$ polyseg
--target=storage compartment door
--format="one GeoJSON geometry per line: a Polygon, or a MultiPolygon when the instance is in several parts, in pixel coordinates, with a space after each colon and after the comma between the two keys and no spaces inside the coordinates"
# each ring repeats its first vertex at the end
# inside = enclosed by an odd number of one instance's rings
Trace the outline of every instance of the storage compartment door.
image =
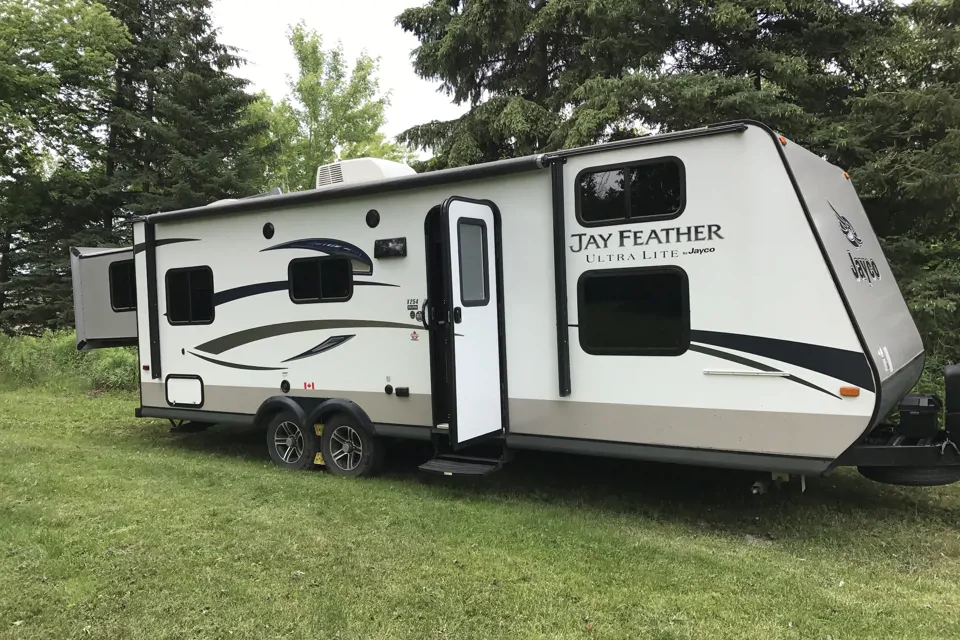
{"type": "Polygon", "coordinates": [[[133,346],[137,344],[137,319],[136,314],[137,296],[133,249],[71,248],[71,265],[77,347],[81,350],[120,346],[133,346]]]}

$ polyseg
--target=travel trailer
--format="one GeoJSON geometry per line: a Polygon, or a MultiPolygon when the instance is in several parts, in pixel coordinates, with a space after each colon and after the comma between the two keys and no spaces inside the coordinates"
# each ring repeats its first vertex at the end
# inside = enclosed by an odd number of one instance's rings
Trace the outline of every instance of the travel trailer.
{"type": "Polygon", "coordinates": [[[221,201],[208,206],[146,215],[135,222],[133,248],[71,250],[78,349],[137,345],[141,367],[139,417],[168,419],[177,425],[254,424],[265,426],[270,456],[281,466],[304,469],[319,463],[336,475],[374,474],[391,439],[433,440],[437,454],[420,468],[448,475],[489,473],[504,464],[515,450],[530,449],[751,470],[779,477],[820,475],[838,466],[856,466],[871,479],[900,484],[940,484],[960,480],[960,369],[947,371],[946,428],[940,427],[940,398],[910,394],[925,364],[921,339],[847,173],[757,122],[732,123],[421,174],[404,165],[377,159],[347,160],[319,168],[316,190],[221,201]],[[502,451],[501,456],[476,455],[479,444],[502,451]],[[890,426],[883,419],[899,405],[901,420],[890,426]]]}

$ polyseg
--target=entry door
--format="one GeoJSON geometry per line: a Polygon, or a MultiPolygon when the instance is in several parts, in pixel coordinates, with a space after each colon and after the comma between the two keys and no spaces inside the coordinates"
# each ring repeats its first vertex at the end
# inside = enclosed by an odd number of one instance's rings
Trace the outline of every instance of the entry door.
{"type": "Polygon", "coordinates": [[[450,433],[452,443],[456,449],[485,436],[507,431],[507,408],[505,359],[499,250],[499,214],[491,203],[453,197],[444,204],[443,216],[449,249],[447,253],[449,293],[448,352],[448,370],[453,372],[450,387],[450,433]]]}

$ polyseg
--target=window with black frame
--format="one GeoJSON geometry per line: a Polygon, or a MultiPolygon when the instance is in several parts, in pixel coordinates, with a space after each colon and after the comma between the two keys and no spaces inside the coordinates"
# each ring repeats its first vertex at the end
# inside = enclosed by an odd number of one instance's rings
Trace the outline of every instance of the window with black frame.
{"type": "Polygon", "coordinates": [[[583,226],[594,226],[667,219],[680,215],[685,205],[685,180],[683,164],[678,158],[671,157],[586,170],[578,174],[577,217],[583,226]]]}
{"type": "Polygon", "coordinates": [[[133,259],[113,262],[109,266],[109,279],[111,308],[117,312],[136,310],[137,299],[134,262],[133,259]]]}
{"type": "Polygon", "coordinates": [[[166,272],[167,318],[170,324],[208,324],[214,321],[214,308],[213,295],[214,291],[212,271],[208,265],[170,270],[166,272]]]}
{"type": "Polygon", "coordinates": [[[353,295],[353,268],[350,258],[330,256],[322,257],[300,258],[291,261],[288,267],[289,291],[291,300],[298,304],[348,301],[353,295]]]}
{"type": "Polygon", "coordinates": [[[687,276],[683,270],[671,266],[635,269],[616,269],[585,272],[578,281],[578,324],[580,345],[586,353],[597,355],[634,355],[673,356],[683,354],[689,346],[690,324],[687,276]]]}

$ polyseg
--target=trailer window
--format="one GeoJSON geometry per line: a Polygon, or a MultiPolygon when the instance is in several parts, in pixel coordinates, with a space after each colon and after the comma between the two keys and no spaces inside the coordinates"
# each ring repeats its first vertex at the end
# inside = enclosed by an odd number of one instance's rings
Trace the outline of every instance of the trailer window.
{"type": "Polygon", "coordinates": [[[134,260],[125,260],[111,263],[109,269],[110,300],[112,309],[117,312],[136,310],[136,284],[134,264],[134,260]]]}
{"type": "Polygon", "coordinates": [[[683,354],[689,346],[689,323],[688,281],[685,272],[678,268],[654,268],[589,271],[584,273],[578,283],[579,340],[584,352],[595,355],[632,355],[673,356],[683,354]]]}
{"type": "Polygon", "coordinates": [[[291,261],[288,268],[289,292],[292,301],[296,303],[339,302],[348,300],[352,297],[353,287],[353,269],[351,259],[339,257],[317,257],[296,259],[291,261]]]}
{"type": "Polygon", "coordinates": [[[667,219],[679,216],[685,205],[685,185],[683,163],[677,158],[671,157],[626,164],[587,169],[579,174],[577,179],[578,189],[576,209],[578,219],[583,226],[594,226],[667,219]]]}
{"type": "Polygon", "coordinates": [[[199,266],[166,271],[167,316],[169,324],[208,324],[214,321],[213,286],[213,275],[210,267],[199,266]]]}
{"type": "Polygon", "coordinates": [[[461,301],[464,306],[483,306],[489,302],[488,272],[486,225],[483,220],[467,218],[461,218],[458,222],[459,268],[461,301]]]}

